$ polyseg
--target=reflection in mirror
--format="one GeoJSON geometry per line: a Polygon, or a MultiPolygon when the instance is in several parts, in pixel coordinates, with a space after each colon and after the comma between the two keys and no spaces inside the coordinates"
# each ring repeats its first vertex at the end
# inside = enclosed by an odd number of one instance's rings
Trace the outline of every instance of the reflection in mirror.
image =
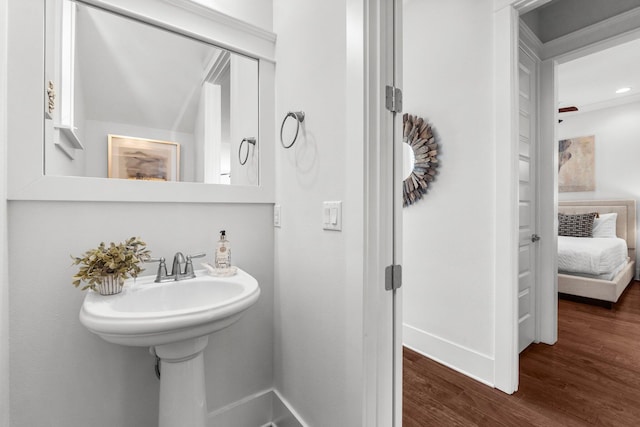
{"type": "Polygon", "coordinates": [[[415,162],[415,155],[413,150],[411,146],[407,143],[403,143],[403,180],[409,178],[414,168],[415,162]]]}
{"type": "Polygon", "coordinates": [[[50,175],[165,180],[258,186],[260,148],[258,108],[258,61],[191,38],[75,1],[47,0],[46,86],[49,90],[50,111],[45,111],[45,174],[50,175]],[[118,150],[108,149],[109,135],[120,137],[118,150]],[[241,160],[239,154],[242,139],[253,138],[257,143],[243,146],[241,160]],[[118,175],[109,174],[109,165],[118,170],[118,175]],[[167,144],[178,149],[166,150],[167,144]]]}

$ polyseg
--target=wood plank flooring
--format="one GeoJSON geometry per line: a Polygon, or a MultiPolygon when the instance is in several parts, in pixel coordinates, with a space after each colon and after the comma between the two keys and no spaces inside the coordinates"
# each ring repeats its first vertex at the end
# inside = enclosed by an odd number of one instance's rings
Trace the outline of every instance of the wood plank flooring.
{"type": "Polygon", "coordinates": [[[559,301],[559,338],[556,345],[534,344],[522,353],[520,359],[520,383],[518,393],[508,395],[477,382],[405,348],[403,378],[403,427],[452,426],[559,426],[608,426],[615,427],[640,426],[640,282],[633,282],[612,309],[563,300],[559,301]]]}

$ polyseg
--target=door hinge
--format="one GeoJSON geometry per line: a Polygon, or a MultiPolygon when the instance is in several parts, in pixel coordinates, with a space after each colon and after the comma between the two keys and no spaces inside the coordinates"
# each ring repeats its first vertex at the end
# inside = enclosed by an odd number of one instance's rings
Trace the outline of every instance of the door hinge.
{"type": "Polygon", "coordinates": [[[396,290],[402,286],[402,265],[388,265],[385,270],[385,290],[396,290]]]}
{"type": "Polygon", "coordinates": [[[386,85],[386,109],[392,112],[398,113],[402,112],[402,93],[401,89],[392,86],[386,85]]]}

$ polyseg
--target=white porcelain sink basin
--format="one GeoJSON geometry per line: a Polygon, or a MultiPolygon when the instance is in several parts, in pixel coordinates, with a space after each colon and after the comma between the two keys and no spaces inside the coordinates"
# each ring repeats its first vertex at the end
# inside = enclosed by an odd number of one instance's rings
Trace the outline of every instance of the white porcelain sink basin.
{"type": "Polygon", "coordinates": [[[90,331],[113,343],[130,346],[157,346],[205,336],[232,324],[251,306],[257,301],[260,291],[257,281],[244,271],[238,269],[238,273],[230,277],[214,277],[206,274],[205,270],[196,272],[196,278],[188,280],[154,283],[154,276],[139,277],[135,282],[129,279],[120,295],[102,296],[95,292],[89,292],[86,296],[80,312],[80,321],[90,331]]]}
{"type": "Polygon", "coordinates": [[[178,426],[205,427],[207,423],[205,377],[203,352],[208,343],[209,335],[232,324],[250,307],[256,302],[261,292],[256,279],[238,268],[236,275],[229,277],[212,277],[204,271],[196,271],[196,278],[162,283],[154,283],[154,277],[149,276],[127,281],[122,292],[116,295],[102,296],[92,291],[86,295],[80,313],[80,321],[88,330],[113,343],[129,346],[151,346],[161,362],[161,372],[159,406],[159,427],[173,427],[178,426]]]}

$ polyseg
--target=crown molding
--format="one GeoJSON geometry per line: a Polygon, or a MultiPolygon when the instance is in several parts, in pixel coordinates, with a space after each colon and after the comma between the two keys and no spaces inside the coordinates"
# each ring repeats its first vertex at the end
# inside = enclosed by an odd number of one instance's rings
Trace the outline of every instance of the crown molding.
{"type": "Polygon", "coordinates": [[[165,2],[182,9],[205,17],[217,23],[254,36],[275,44],[277,37],[275,33],[223,13],[199,3],[197,3],[192,0],[164,0],[165,2]]]}
{"type": "MultiPolygon", "coordinates": [[[[542,59],[555,58],[571,52],[602,43],[606,43],[608,40],[621,38],[628,36],[631,38],[638,38],[634,35],[640,27],[640,7],[638,7],[600,22],[581,29],[547,42],[543,44],[542,53],[542,59]]],[[[618,40],[615,44],[619,44],[618,40]]],[[[578,56],[583,56],[578,53],[578,56]]]]}
{"type": "Polygon", "coordinates": [[[527,12],[543,5],[551,1],[552,0],[494,0],[494,12],[503,9],[504,7],[511,6],[521,14],[527,13],[527,12]]]}
{"type": "Polygon", "coordinates": [[[543,48],[543,44],[533,31],[529,28],[523,20],[520,20],[519,31],[519,35],[522,42],[532,51],[538,59],[541,57],[542,50],[543,48]]]}
{"type": "Polygon", "coordinates": [[[636,103],[640,103],[640,94],[636,94],[627,96],[583,105],[579,105],[579,111],[573,112],[563,113],[558,117],[562,118],[576,116],[587,113],[600,110],[614,108],[625,105],[630,104],[636,103]]]}

